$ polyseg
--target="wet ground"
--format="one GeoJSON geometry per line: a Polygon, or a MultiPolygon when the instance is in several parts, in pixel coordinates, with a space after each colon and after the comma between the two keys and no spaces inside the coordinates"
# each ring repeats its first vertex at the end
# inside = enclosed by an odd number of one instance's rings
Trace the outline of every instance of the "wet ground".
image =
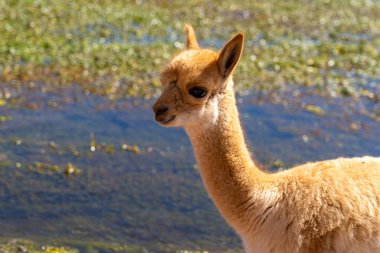
{"type": "MultiPolygon", "coordinates": [[[[239,240],[223,221],[207,196],[198,173],[190,143],[182,129],[164,129],[154,122],[150,107],[153,102],[141,99],[120,100],[115,103],[101,96],[85,94],[77,86],[43,92],[39,89],[12,90],[12,85],[6,85],[17,103],[8,101],[0,107],[0,229],[0,238],[25,238],[40,242],[72,246],[84,252],[141,252],[144,248],[154,252],[165,252],[185,249],[217,252],[240,248],[239,240]]],[[[283,92],[247,94],[238,98],[240,113],[247,140],[256,159],[273,171],[286,168],[303,162],[345,156],[380,155],[379,127],[380,103],[363,97],[357,98],[349,97],[327,98],[318,96],[312,91],[289,88],[283,92]]],[[[378,84],[373,93],[378,94],[378,84]]]]}

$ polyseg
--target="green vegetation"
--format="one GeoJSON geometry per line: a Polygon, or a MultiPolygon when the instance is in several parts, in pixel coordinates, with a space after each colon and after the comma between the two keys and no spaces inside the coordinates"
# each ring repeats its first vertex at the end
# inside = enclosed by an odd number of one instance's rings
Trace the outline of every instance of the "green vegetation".
{"type": "Polygon", "coordinates": [[[321,107],[313,105],[305,105],[304,109],[307,111],[308,111],[317,115],[323,116],[326,113],[321,107]]]}
{"type": "MultiPolygon", "coordinates": [[[[97,143],[93,133],[90,133],[90,143],[88,147],[82,144],[82,146],[77,146],[73,144],[65,145],[57,144],[56,142],[52,141],[37,142],[33,140],[25,140],[19,137],[14,136],[0,140],[0,144],[5,145],[9,145],[21,147],[22,146],[28,146],[23,148],[25,148],[36,151],[40,148],[40,152],[46,155],[57,155],[63,157],[67,155],[73,158],[90,157],[96,154],[98,155],[103,154],[110,155],[114,155],[118,153],[123,153],[127,152],[133,154],[140,154],[143,152],[137,144],[131,145],[124,143],[117,145],[110,143],[103,142],[97,143]]],[[[83,172],[71,162],[68,162],[64,164],[59,164],[48,162],[32,161],[28,161],[25,163],[8,159],[8,157],[0,153],[0,168],[13,167],[20,169],[25,169],[30,172],[47,175],[55,175],[60,174],[69,177],[74,176],[78,176],[83,172]]],[[[2,116],[0,116],[0,122],[2,122],[2,116]]]]}
{"type": "MultiPolygon", "coordinates": [[[[380,38],[379,34],[380,20],[380,2],[368,0],[349,0],[339,1],[327,0],[305,1],[300,0],[284,1],[269,0],[241,1],[226,0],[205,2],[197,0],[188,1],[184,7],[182,1],[136,1],[116,1],[112,0],[92,1],[81,0],[67,1],[60,0],[54,1],[42,0],[28,1],[6,0],[0,2],[0,72],[2,81],[8,82],[13,80],[12,85],[35,87],[35,81],[43,81],[43,90],[79,83],[86,92],[104,95],[112,99],[134,96],[142,96],[148,98],[157,92],[159,84],[158,73],[162,65],[176,51],[184,47],[183,23],[191,23],[195,28],[202,46],[214,48],[220,48],[226,40],[236,32],[244,31],[246,35],[246,50],[237,74],[240,92],[247,88],[262,90],[274,90],[290,84],[315,87],[323,95],[365,96],[371,99],[378,99],[378,94],[365,85],[380,76],[380,38]]],[[[8,99],[11,95],[4,91],[1,96],[8,99]]]]}
{"type": "Polygon", "coordinates": [[[1,240],[0,243],[0,252],[5,253],[21,253],[19,252],[28,253],[79,253],[79,251],[75,249],[64,247],[43,246],[39,246],[39,247],[33,242],[32,241],[16,239],[11,239],[13,240],[1,240]]]}
{"type": "Polygon", "coordinates": [[[122,245],[113,243],[109,243],[95,242],[89,241],[81,242],[69,240],[63,240],[59,242],[62,244],[71,245],[71,247],[67,247],[55,246],[43,244],[43,245],[33,241],[20,239],[0,239],[0,252],[3,253],[61,253],[78,253],[83,251],[91,253],[104,252],[118,252],[131,253],[144,252],[144,249],[139,247],[133,246],[122,245]]]}

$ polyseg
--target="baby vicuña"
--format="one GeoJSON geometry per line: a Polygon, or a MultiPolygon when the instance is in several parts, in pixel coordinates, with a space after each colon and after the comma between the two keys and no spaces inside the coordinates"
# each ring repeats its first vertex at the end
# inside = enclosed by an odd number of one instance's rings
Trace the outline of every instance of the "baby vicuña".
{"type": "Polygon", "coordinates": [[[183,127],[191,140],[204,184],[209,195],[226,221],[241,237],[246,252],[269,253],[380,253],[380,158],[367,157],[357,158],[344,158],[303,164],[288,170],[273,174],[265,173],[252,160],[246,146],[240,123],[234,95],[232,74],[242,54],[244,34],[240,33],[230,40],[219,53],[199,47],[192,26],[186,25],[187,36],[186,49],[175,56],[162,71],[161,80],[163,85],[162,94],[154,106],[156,121],[165,127],[183,127]]]}

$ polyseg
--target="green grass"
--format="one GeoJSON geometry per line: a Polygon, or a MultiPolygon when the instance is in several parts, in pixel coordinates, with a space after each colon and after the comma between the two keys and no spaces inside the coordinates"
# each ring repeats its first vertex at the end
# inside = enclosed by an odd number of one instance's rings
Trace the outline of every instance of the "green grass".
{"type": "Polygon", "coordinates": [[[5,253],[18,253],[22,252],[27,253],[79,253],[79,251],[75,249],[66,247],[46,246],[40,246],[42,245],[37,246],[37,244],[33,242],[28,240],[14,239],[6,240],[2,239],[1,241],[0,239],[0,252],[5,253]]]}
{"type": "Polygon", "coordinates": [[[76,0],[71,1],[27,0],[5,0],[0,2],[0,76],[3,82],[21,86],[41,80],[47,88],[66,86],[75,83],[80,84],[85,91],[106,96],[113,99],[135,96],[149,97],[158,92],[158,73],[163,64],[178,50],[183,48],[184,36],[183,25],[188,22],[195,27],[201,45],[212,48],[219,47],[236,32],[243,31],[246,35],[246,47],[243,59],[236,75],[239,91],[249,88],[269,91],[282,88],[290,84],[315,87],[323,95],[365,96],[372,98],[377,94],[367,88],[369,81],[380,77],[380,14],[380,5],[379,1],[363,0],[337,1],[327,0],[303,1],[299,0],[283,1],[268,0],[242,1],[227,0],[206,2],[198,0],[184,1],[146,1],[139,5],[134,1],[100,0],[96,1],[76,0]]]}
{"type": "Polygon", "coordinates": [[[116,252],[131,253],[144,252],[144,249],[142,247],[122,245],[114,243],[110,243],[87,241],[76,241],[64,239],[62,240],[56,240],[58,241],[54,246],[45,243],[43,244],[34,241],[23,239],[10,239],[0,238],[0,253],[18,253],[22,252],[27,253],[73,253],[86,252],[90,253],[107,252],[111,252],[118,253],[116,252]],[[59,246],[55,245],[70,245],[70,247],[64,246],[59,246]]]}

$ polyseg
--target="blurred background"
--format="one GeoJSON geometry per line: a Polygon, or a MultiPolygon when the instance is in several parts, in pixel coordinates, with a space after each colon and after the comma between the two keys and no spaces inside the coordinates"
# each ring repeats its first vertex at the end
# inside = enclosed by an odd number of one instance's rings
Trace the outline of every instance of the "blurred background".
{"type": "Polygon", "coordinates": [[[375,0],[320,0],[190,1],[127,1],[107,0],[97,1],[75,0],[0,0],[0,252],[66,253],[81,252],[241,252],[242,248],[237,237],[222,219],[206,194],[200,179],[190,143],[181,129],[166,129],[155,125],[150,107],[160,90],[159,73],[164,64],[177,52],[184,49],[184,23],[193,24],[201,47],[219,50],[236,32],[244,32],[246,37],[244,54],[235,75],[235,81],[240,113],[247,140],[256,159],[272,171],[281,170],[302,162],[345,156],[380,155],[380,2],[375,0]]]}

